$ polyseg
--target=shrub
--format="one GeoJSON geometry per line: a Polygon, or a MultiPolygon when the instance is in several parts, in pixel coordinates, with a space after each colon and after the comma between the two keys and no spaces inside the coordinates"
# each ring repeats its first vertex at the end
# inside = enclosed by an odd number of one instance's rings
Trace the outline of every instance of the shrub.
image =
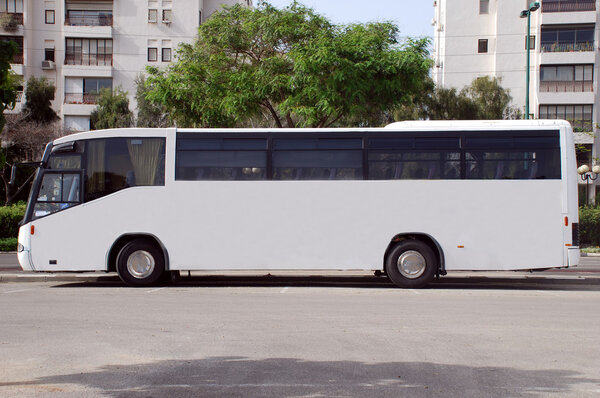
{"type": "Polygon", "coordinates": [[[582,206],[579,210],[580,246],[600,246],[600,207],[582,206]]]}
{"type": "Polygon", "coordinates": [[[4,252],[17,251],[17,244],[18,246],[17,238],[0,238],[0,252],[4,252]]]}
{"type": "Polygon", "coordinates": [[[0,238],[15,238],[18,236],[19,222],[23,219],[25,211],[26,205],[24,204],[14,204],[16,205],[6,206],[0,207],[0,238]]]}

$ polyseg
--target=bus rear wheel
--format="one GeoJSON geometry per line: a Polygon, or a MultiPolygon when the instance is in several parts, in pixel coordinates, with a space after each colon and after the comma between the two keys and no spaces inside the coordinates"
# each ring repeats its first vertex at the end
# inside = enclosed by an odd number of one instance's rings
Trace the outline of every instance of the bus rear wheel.
{"type": "Polygon", "coordinates": [[[418,240],[405,240],[395,245],[389,252],[385,262],[385,269],[388,276],[395,285],[402,288],[420,288],[425,286],[433,280],[438,266],[438,262],[437,257],[431,248],[423,242],[418,240]]]}
{"type": "Polygon", "coordinates": [[[117,257],[117,271],[119,276],[124,283],[130,286],[148,286],[157,283],[161,278],[165,271],[165,265],[164,256],[161,250],[154,244],[144,239],[135,239],[125,245],[120,251],[117,257]]]}

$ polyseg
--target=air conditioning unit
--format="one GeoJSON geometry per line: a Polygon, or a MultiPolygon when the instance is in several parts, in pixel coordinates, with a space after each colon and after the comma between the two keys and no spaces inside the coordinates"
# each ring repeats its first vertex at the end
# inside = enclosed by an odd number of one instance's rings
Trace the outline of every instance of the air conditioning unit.
{"type": "Polygon", "coordinates": [[[46,60],[42,61],[42,69],[45,70],[54,70],[55,68],[55,62],[49,60],[46,60]]]}

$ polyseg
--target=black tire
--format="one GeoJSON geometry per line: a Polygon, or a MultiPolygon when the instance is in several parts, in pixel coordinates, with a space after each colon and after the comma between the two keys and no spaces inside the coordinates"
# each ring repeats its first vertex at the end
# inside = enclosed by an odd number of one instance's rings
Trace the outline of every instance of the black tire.
{"type": "Polygon", "coordinates": [[[161,249],[156,246],[153,242],[145,239],[135,239],[124,246],[120,251],[117,257],[117,265],[116,263],[117,272],[122,281],[129,286],[139,287],[152,285],[160,281],[165,272],[165,264],[164,255],[161,249]]]}
{"type": "Polygon", "coordinates": [[[389,252],[385,261],[385,269],[388,276],[395,285],[401,288],[422,288],[432,281],[438,268],[438,259],[435,253],[428,245],[421,241],[417,240],[405,240],[395,245],[389,252]],[[404,264],[404,268],[399,264],[404,264]]]}

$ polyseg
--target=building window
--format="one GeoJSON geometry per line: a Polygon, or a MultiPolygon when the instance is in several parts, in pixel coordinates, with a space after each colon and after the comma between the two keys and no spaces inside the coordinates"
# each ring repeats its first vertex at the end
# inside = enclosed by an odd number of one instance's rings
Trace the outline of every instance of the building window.
{"type": "Polygon", "coordinates": [[[566,27],[546,26],[541,26],[541,51],[546,52],[567,52],[594,51],[594,25],[575,25],[566,27]]]}
{"type": "Polygon", "coordinates": [[[579,65],[544,65],[540,66],[540,92],[593,92],[593,64],[581,64],[579,65]]]}
{"type": "Polygon", "coordinates": [[[162,48],[162,62],[169,62],[172,60],[171,57],[171,48],[162,48]]]}
{"type": "Polygon", "coordinates": [[[488,39],[479,39],[478,42],[478,53],[487,53],[488,51],[488,39]]]}
{"type": "Polygon", "coordinates": [[[72,39],[70,38],[66,40],[66,47],[65,64],[70,65],[83,65],[106,66],[112,66],[112,55],[113,51],[112,46],[112,39],[72,39]]]}
{"type": "Polygon", "coordinates": [[[576,132],[587,132],[592,131],[593,125],[593,105],[589,104],[579,104],[575,105],[569,104],[554,104],[550,105],[540,105],[539,110],[539,119],[563,119],[569,121],[576,132]]]}
{"type": "Polygon", "coordinates": [[[482,14],[488,14],[489,12],[489,0],[480,0],[479,5],[479,13],[482,14]]]}
{"type": "Polygon", "coordinates": [[[55,10],[45,10],[45,23],[48,24],[55,24],[55,10]]]}
{"type": "Polygon", "coordinates": [[[149,9],[148,12],[148,22],[151,23],[157,23],[158,19],[158,10],[156,9],[149,9]]]}
{"type": "Polygon", "coordinates": [[[55,49],[53,48],[45,48],[44,53],[44,60],[54,62],[55,60],[55,49]]]}
{"type": "Polygon", "coordinates": [[[148,62],[157,62],[158,60],[158,48],[154,47],[149,47],[148,50],[148,62]]]}
{"type": "Polygon", "coordinates": [[[11,13],[23,13],[23,0],[6,0],[6,12],[11,13]]]}
{"type": "MultiPolygon", "coordinates": [[[[534,50],[535,49],[536,37],[535,35],[530,35],[529,38],[529,48],[530,50],[534,50]]],[[[527,37],[526,35],[524,40],[525,44],[525,48],[527,51],[527,37]]]]}
{"type": "Polygon", "coordinates": [[[199,11],[199,24],[200,26],[203,22],[202,17],[202,11],[199,11]]]}
{"type": "Polygon", "coordinates": [[[162,12],[162,22],[165,23],[171,23],[172,21],[172,10],[170,9],[163,9],[162,12]]]}
{"type": "Polygon", "coordinates": [[[23,36],[0,36],[0,41],[11,41],[15,43],[16,43],[18,49],[11,62],[11,63],[16,64],[23,64],[24,59],[23,44],[24,44],[23,40],[23,36]]]}

